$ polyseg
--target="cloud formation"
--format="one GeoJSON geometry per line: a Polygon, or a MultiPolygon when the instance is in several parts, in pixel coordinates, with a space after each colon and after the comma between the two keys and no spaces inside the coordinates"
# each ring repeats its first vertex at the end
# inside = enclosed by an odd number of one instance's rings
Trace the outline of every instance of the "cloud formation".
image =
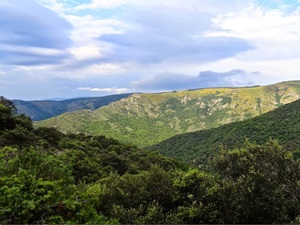
{"type": "Polygon", "coordinates": [[[50,64],[57,63],[70,56],[65,50],[71,46],[72,42],[68,35],[68,33],[72,28],[71,24],[59,16],[54,12],[40,5],[33,1],[28,1],[11,0],[7,1],[0,1],[0,53],[0,59],[2,64],[22,65],[31,65],[50,64]]]}
{"type": "Polygon", "coordinates": [[[299,1],[267,0],[184,0],[104,0],[0,0],[0,89],[2,94],[9,98],[19,98],[28,99],[41,98],[104,95],[127,90],[142,92],[199,88],[209,86],[239,86],[257,84],[263,85],[282,81],[299,79],[300,51],[300,8],[299,1]],[[260,71],[259,75],[250,73],[244,71],[260,71]],[[82,91],[77,87],[90,87],[82,91]],[[194,77],[200,71],[205,71],[194,77]]]}
{"type": "Polygon", "coordinates": [[[258,72],[248,73],[245,71],[236,69],[226,72],[220,72],[206,71],[200,72],[198,76],[191,76],[180,74],[173,74],[169,73],[159,74],[153,77],[144,79],[140,81],[136,81],[132,83],[133,87],[143,89],[154,91],[159,90],[175,90],[192,89],[208,87],[232,87],[253,85],[252,76],[258,74],[258,72]]]}
{"type": "Polygon", "coordinates": [[[211,16],[204,12],[200,13],[192,9],[182,9],[162,7],[154,7],[147,10],[142,10],[135,13],[131,18],[132,22],[135,24],[129,31],[119,34],[102,35],[99,39],[113,45],[113,53],[106,56],[106,60],[118,61],[122,62],[126,61],[137,62],[141,64],[154,63],[159,63],[163,61],[190,61],[203,63],[209,61],[214,61],[225,58],[234,56],[239,53],[252,49],[251,43],[241,38],[226,36],[222,36],[206,37],[203,33],[212,26],[211,16]]]}

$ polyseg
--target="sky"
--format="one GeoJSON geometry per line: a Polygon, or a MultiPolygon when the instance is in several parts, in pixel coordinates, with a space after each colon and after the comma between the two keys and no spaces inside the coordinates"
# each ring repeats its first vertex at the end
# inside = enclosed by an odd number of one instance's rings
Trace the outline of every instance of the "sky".
{"type": "Polygon", "coordinates": [[[158,92],[213,87],[228,87],[264,85],[291,80],[300,80],[300,0],[145,0],[0,0],[0,95],[10,99],[34,100],[112,95],[113,94],[141,92],[158,92]]]}

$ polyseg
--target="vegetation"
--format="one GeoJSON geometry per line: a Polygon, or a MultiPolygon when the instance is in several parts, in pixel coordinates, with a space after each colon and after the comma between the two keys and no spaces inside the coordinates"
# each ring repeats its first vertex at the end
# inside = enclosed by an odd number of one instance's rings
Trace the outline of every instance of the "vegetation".
{"type": "Polygon", "coordinates": [[[185,168],[185,165],[154,152],[147,152],[130,146],[126,146],[113,139],[102,136],[89,136],[82,134],[63,134],[54,128],[43,128],[33,129],[31,119],[23,115],[17,115],[13,103],[1,96],[0,108],[0,224],[45,223],[117,223],[117,218],[108,218],[103,215],[102,211],[97,211],[96,205],[98,201],[94,195],[96,188],[95,183],[111,175],[138,174],[150,170],[154,165],[164,171],[174,170],[176,168],[185,168]]]}
{"type": "Polygon", "coordinates": [[[64,134],[53,128],[40,127],[34,130],[30,118],[23,115],[18,115],[12,102],[2,97],[0,103],[0,224],[161,224],[242,223],[246,224],[263,223],[300,223],[300,160],[294,158],[290,152],[279,146],[277,142],[272,140],[260,145],[246,142],[239,148],[232,150],[222,149],[208,166],[209,170],[203,171],[156,153],[125,145],[113,139],[102,136],[91,136],[83,134],[64,134]]]}
{"type": "Polygon", "coordinates": [[[76,133],[81,132],[92,135],[102,135],[115,138],[123,143],[144,147],[158,143],[175,135],[184,133],[213,128],[232,122],[245,120],[272,110],[282,105],[296,100],[300,98],[300,81],[288,82],[268,86],[243,88],[228,88],[206,89],[154,94],[134,94],[93,111],[85,110],[68,113],[43,121],[36,123],[37,126],[55,127],[65,133],[71,132],[76,133]]]}
{"type": "MultiPolygon", "coordinates": [[[[300,150],[300,99],[272,111],[248,120],[224,125],[210,130],[206,130],[178,135],[171,138],[156,145],[149,147],[152,150],[158,150],[165,155],[189,162],[193,162],[197,165],[202,164],[207,164],[210,158],[218,153],[221,145],[225,146],[230,149],[242,146],[245,140],[247,139],[258,144],[262,144],[266,142],[271,138],[276,139],[283,145],[286,150],[294,151],[295,150],[300,150]]],[[[293,156],[299,157],[299,151],[295,151],[293,156]]]]}
{"type": "Polygon", "coordinates": [[[38,121],[47,119],[67,112],[71,112],[84,109],[95,110],[101,107],[109,104],[113,102],[129,96],[131,94],[121,94],[115,95],[100,97],[82,98],[71,99],[59,101],[48,100],[38,101],[31,101],[13,100],[14,105],[16,106],[18,113],[22,114],[23,113],[30,117],[34,121],[38,121]]]}

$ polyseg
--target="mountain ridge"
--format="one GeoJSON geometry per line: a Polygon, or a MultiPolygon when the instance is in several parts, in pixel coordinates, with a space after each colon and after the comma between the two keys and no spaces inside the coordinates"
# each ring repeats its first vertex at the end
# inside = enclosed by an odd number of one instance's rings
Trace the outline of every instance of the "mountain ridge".
{"type": "Polygon", "coordinates": [[[36,126],[53,126],[66,133],[71,132],[77,133],[81,132],[94,135],[105,135],[109,137],[113,137],[127,144],[132,144],[142,147],[150,146],[177,134],[212,128],[225,124],[237,121],[245,120],[272,110],[280,106],[291,102],[300,99],[300,81],[290,81],[264,86],[259,86],[243,88],[224,88],[193,90],[159,93],[133,94],[127,97],[111,103],[94,111],[83,110],[65,114],[43,121],[36,123],[36,126]]]}
{"type": "Polygon", "coordinates": [[[59,100],[43,100],[25,101],[16,99],[12,101],[15,105],[19,114],[23,113],[30,117],[33,121],[37,121],[46,119],[57,116],[64,113],[69,112],[85,109],[95,110],[102,106],[106,105],[110,103],[131,95],[131,93],[125,94],[111,95],[100,97],[86,97],[69,99],[59,100]]]}

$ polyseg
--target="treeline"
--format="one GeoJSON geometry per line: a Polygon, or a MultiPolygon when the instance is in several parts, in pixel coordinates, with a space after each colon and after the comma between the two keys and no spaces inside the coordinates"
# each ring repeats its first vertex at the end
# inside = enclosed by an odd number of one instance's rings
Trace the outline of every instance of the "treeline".
{"type": "Polygon", "coordinates": [[[60,224],[64,223],[81,224],[89,223],[98,224],[142,224],[219,223],[300,223],[300,217],[300,163],[274,141],[261,145],[245,143],[244,147],[230,151],[222,150],[219,155],[210,162],[210,172],[205,172],[156,153],[124,145],[112,139],[101,136],[92,136],[81,134],[63,134],[52,128],[33,128],[31,120],[24,115],[17,115],[13,103],[2,97],[0,101],[0,224],[60,224]]]}

